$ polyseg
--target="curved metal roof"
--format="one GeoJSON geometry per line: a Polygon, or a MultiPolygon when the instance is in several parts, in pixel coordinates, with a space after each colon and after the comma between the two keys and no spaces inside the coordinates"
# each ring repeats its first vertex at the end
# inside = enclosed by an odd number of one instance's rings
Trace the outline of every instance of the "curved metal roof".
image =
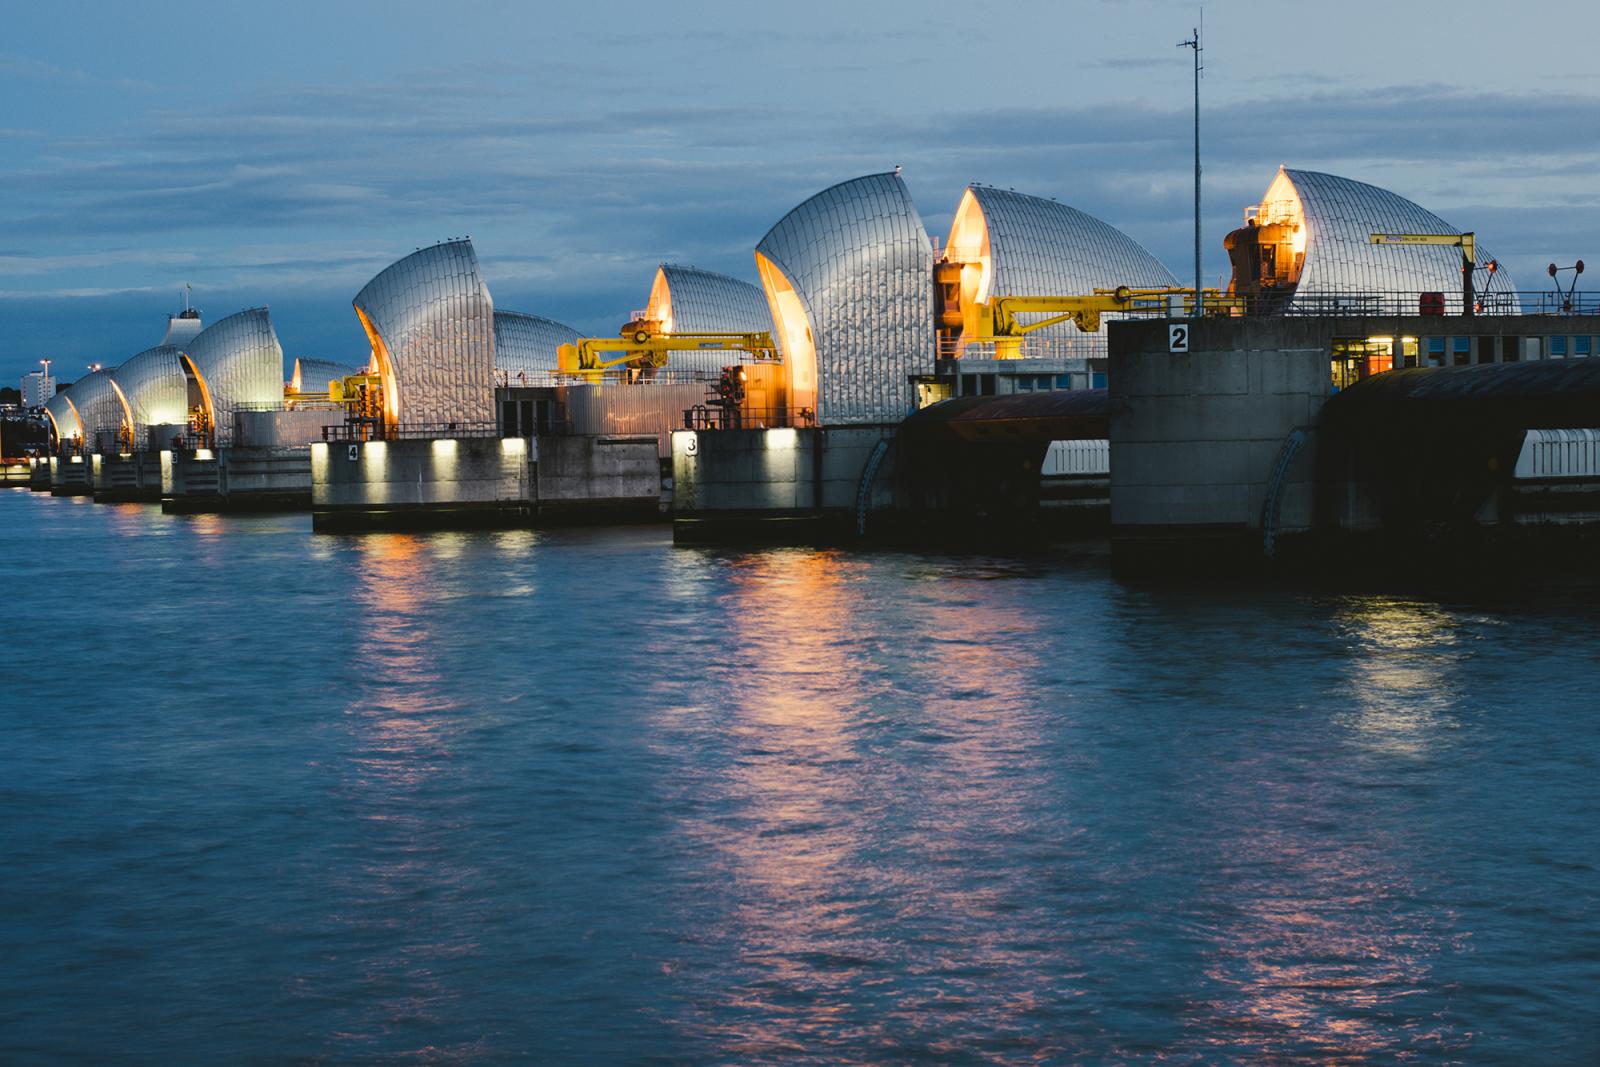
{"type": "Polygon", "coordinates": [[[383,375],[389,420],[415,426],[479,422],[492,419],[495,361],[495,338],[492,301],[470,239],[442,242],[407,256],[381,271],[354,297],[353,304],[371,341],[379,373],[383,375]]]}
{"type": "Polygon", "coordinates": [[[295,359],[290,385],[293,392],[309,392],[319,394],[325,392],[330,381],[337,380],[360,373],[361,368],[332,361],[312,359],[301,357],[295,359]]]}
{"type": "Polygon", "coordinates": [[[220,446],[231,443],[235,410],[243,406],[279,403],[282,399],[283,373],[283,353],[266,307],[245,310],[226,317],[207,327],[181,348],[191,368],[200,380],[204,399],[212,417],[215,443],[220,446]]]}
{"type": "Polygon", "coordinates": [[[82,428],[79,422],[77,411],[68,396],[69,388],[58,392],[45,402],[44,409],[55,428],[58,440],[63,440],[82,437],[82,428]]]}
{"type": "Polygon", "coordinates": [[[113,383],[111,367],[87,374],[72,385],[70,399],[77,411],[86,444],[93,447],[98,445],[97,435],[104,431],[118,431],[125,421],[131,421],[131,415],[113,383]]]}
{"type": "Polygon", "coordinates": [[[681,333],[732,332],[770,332],[773,327],[771,311],[761,287],[734,277],[689,266],[663,263],[659,265],[651,289],[645,317],[662,321],[664,331],[681,333]]]}
{"type": "Polygon", "coordinates": [[[757,263],[787,367],[790,407],[814,407],[819,424],[898,422],[914,405],[910,377],[933,369],[932,248],[912,198],[898,173],[882,173],[846,181],[816,194],[789,212],[762,239],[756,249],[757,263]]]}
{"type": "MultiPolygon", "coordinates": [[[[1090,294],[1095,288],[1134,287],[1177,287],[1180,283],[1173,274],[1132,238],[1093,216],[1056,201],[975,184],[965,190],[954,217],[946,247],[949,260],[977,264],[962,271],[963,302],[985,302],[997,296],[1041,296],[1090,294]]],[[[1071,356],[1103,353],[1104,321],[1099,331],[1086,335],[1071,323],[1055,324],[1030,334],[1030,346],[1039,354],[1071,356]]],[[[1025,314],[1023,321],[1043,317],[1025,314]]]]}
{"type": "Polygon", "coordinates": [[[170,345],[161,345],[146,350],[128,359],[111,372],[111,380],[119,391],[131,417],[136,448],[146,448],[149,427],[156,425],[182,425],[188,422],[188,380],[181,359],[180,348],[170,345]]]}
{"type": "Polygon", "coordinates": [[[517,384],[535,384],[546,379],[557,367],[557,346],[578,340],[581,335],[576,329],[551,319],[527,313],[495,310],[494,314],[495,368],[517,384]]]}
{"type": "MultiPolygon", "coordinates": [[[[1457,234],[1461,231],[1410,200],[1368,183],[1314,171],[1281,168],[1260,204],[1258,216],[1263,223],[1298,217],[1305,225],[1304,259],[1293,303],[1304,304],[1324,294],[1443,292],[1448,314],[1460,314],[1462,285],[1460,250],[1446,246],[1371,245],[1371,233],[1457,234]]],[[[1493,275],[1478,273],[1478,291],[1486,296],[1486,312],[1519,313],[1513,295],[1517,287],[1503,268],[1493,275]]],[[[1476,243],[1475,262],[1484,267],[1493,257],[1482,243],[1476,243]]]]}
{"type": "MultiPolygon", "coordinates": [[[[645,318],[661,321],[667,333],[749,333],[773,331],[772,313],[762,288],[733,277],[688,266],[660,264],[655,275],[645,312],[645,318]]],[[[670,366],[676,370],[714,373],[739,358],[739,354],[723,350],[703,352],[678,352],[671,355],[670,366]]]]}
{"type": "MultiPolygon", "coordinates": [[[[956,217],[958,225],[970,199],[979,210],[990,264],[978,299],[1001,295],[1070,295],[1091,293],[1095,288],[1178,286],[1178,279],[1135,240],[1099,219],[1057,201],[976,184],[965,191],[956,217]]],[[[955,243],[956,233],[953,225],[951,244],[955,243]]]]}

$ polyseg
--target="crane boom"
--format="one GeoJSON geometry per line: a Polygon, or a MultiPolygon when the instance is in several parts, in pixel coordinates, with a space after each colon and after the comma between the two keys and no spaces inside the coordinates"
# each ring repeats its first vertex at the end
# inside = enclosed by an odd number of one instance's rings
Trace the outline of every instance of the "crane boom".
{"type": "Polygon", "coordinates": [[[573,343],[559,345],[557,352],[558,373],[597,376],[609,369],[622,366],[657,367],[666,365],[673,351],[727,350],[749,352],[758,359],[775,360],[779,357],[770,332],[732,333],[656,333],[642,328],[618,337],[581,338],[573,343]]]}
{"type": "MultiPolygon", "coordinates": [[[[1463,315],[1474,316],[1476,299],[1474,290],[1475,256],[1475,233],[1470,231],[1457,234],[1375,233],[1369,234],[1369,243],[1375,245],[1400,245],[1460,247],[1462,254],[1463,296],[1463,315]]],[[[1496,266],[1491,264],[1490,268],[1491,274],[1496,266]]]]}
{"type": "MultiPolygon", "coordinates": [[[[967,343],[994,344],[996,359],[1020,359],[1022,339],[1028,334],[1052,325],[1070,321],[1085,333],[1099,330],[1103,314],[1132,311],[1165,312],[1171,297],[1182,296],[1185,301],[1185,313],[1192,313],[1195,293],[1192,289],[1173,287],[1137,288],[1119,286],[1115,288],[1096,289],[1090,294],[1055,296],[1003,296],[969,306],[970,318],[962,336],[967,343]],[[1020,314],[1044,314],[1045,318],[1023,324],[1015,317],[1020,314]]],[[[1226,305],[1219,290],[1209,289],[1201,292],[1202,306],[1209,310],[1220,310],[1226,305]]]]}

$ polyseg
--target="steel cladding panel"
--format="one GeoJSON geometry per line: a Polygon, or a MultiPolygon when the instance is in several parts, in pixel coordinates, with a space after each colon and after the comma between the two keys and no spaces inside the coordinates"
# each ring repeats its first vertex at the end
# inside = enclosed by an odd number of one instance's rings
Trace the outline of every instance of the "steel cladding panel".
{"type": "Polygon", "coordinates": [[[521,377],[531,382],[544,381],[557,368],[557,349],[559,345],[576,341],[581,335],[577,330],[554,320],[531,314],[499,310],[493,312],[495,369],[512,379],[521,377]]]}
{"type": "Polygon", "coordinates": [[[102,431],[117,431],[123,423],[125,411],[113,385],[110,369],[103,369],[85,376],[71,387],[71,399],[78,412],[86,444],[95,443],[102,431]]]}
{"type": "MultiPolygon", "coordinates": [[[[666,286],[672,318],[671,331],[675,333],[735,333],[772,332],[774,328],[770,308],[761,288],[733,277],[692,267],[662,264],[659,269],[666,286]]],[[[731,351],[708,350],[704,352],[673,352],[668,365],[679,371],[717,373],[725,366],[754,358],[731,351]]]]}
{"type": "Polygon", "coordinates": [[[71,388],[56,393],[45,403],[44,408],[52,418],[57,429],[58,436],[63,439],[81,437],[82,433],[73,404],[68,398],[71,388]]]}
{"type": "Polygon", "coordinates": [[[121,390],[132,414],[136,448],[147,448],[148,428],[154,425],[180,425],[187,422],[188,400],[187,376],[182,365],[179,348],[170,344],[149,349],[130,358],[111,372],[111,378],[121,390]]]}
{"type": "MultiPolygon", "coordinates": [[[[1089,294],[1096,288],[1133,287],[1177,287],[1180,281],[1135,240],[1101,220],[1056,201],[984,186],[969,187],[981,209],[990,249],[990,296],[1039,296],[1089,294]]],[[[1074,342],[1095,339],[1089,347],[1103,347],[1104,323],[1096,334],[1086,335],[1070,322],[1039,329],[1028,336],[1034,341],[1074,342]]],[[[1044,316],[1021,316],[1024,321],[1044,316]]]]}
{"type": "Polygon", "coordinates": [[[341,379],[361,372],[361,368],[331,361],[303,358],[295,359],[292,381],[299,392],[320,393],[326,391],[328,382],[341,379]]]}
{"type": "MultiPolygon", "coordinates": [[[[1456,234],[1462,232],[1413,202],[1370,184],[1323,173],[1283,169],[1299,199],[1307,229],[1304,264],[1296,291],[1296,302],[1323,294],[1443,292],[1449,314],[1460,314],[1462,286],[1460,250],[1446,246],[1372,245],[1371,233],[1456,234]]],[[[1513,313],[1521,311],[1514,301],[1515,284],[1503,269],[1492,275],[1479,271],[1480,289],[1491,295],[1486,311],[1513,313]],[[1506,294],[1499,302],[1491,298],[1494,293],[1506,294]]],[[[1480,243],[1475,248],[1476,262],[1483,267],[1493,258],[1480,243]]]]}
{"type": "Polygon", "coordinates": [[[280,403],[282,399],[283,373],[283,352],[265,307],[245,310],[219,320],[202,331],[182,348],[203,378],[212,403],[216,445],[231,444],[234,425],[234,412],[242,406],[280,403]]]}
{"type": "Polygon", "coordinates": [[[495,337],[492,302],[470,239],[440,243],[407,256],[379,273],[359,293],[353,303],[367,318],[388,352],[394,377],[394,401],[401,424],[415,426],[486,422],[494,418],[495,337]]]}
{"type": "Polygon", "coordinates": [[[670,432],[684,427],[684,412],[706,401],[705,383],[654,383],[637,385],[608,384],[573,386],[567,388],[563,397],[571,433],[607,435],[651,435],[656,436],[660,455],[670,456],[670,432]]]}
{"type": "Polygon", "coordinates": [[[760,287],[730,276],[686,266],[663,264],[659,268],[665,279],[670,298],[673,320],[672,331],[678,333],[732,332],[772,332],[773,324],[770,309],[760,287]]]}
{"type": "Polygon", "coordinates": [[[792,210],[761,241],[756,250],[785,274],[804,306],[812,332],[817,364],[817,420],[822,425],[865,424],[900,421],[914,405],[910,376],[933,372],[932,248],[904,181],[893,172],[857,178],[823,191],[792,210]]]}

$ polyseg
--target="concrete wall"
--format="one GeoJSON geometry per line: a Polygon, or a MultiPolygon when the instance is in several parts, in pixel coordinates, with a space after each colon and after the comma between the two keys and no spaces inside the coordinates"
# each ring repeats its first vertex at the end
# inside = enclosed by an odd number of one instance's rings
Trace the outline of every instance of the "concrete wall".
{"type": "Polygon", "coordinates": [[[80,495],[92,495],[91,464],[87,458],[81,455],[51,457],[51,494],[57,496],[80,495]]]}
{"type": "MultiPolygon", "coordinates": [[[[751,430],[679,431],[673,434],[673,511],[678,536],[717,538],[725,532],[736,537],[765,522],[784,524],[800,519],[836,525],[853,523],[863,475],[880,441],[893,441],[897,429],[892,426],[751,430]]],[[[880,461],[869,502],[869,510],[883,510],[893,505],[893,448],[880,461]]]]}
{"type": "Polygon", "coordinates": [[[537,439],[536,457],[532,465],[533,477],[532,499],[541,518],[552,519],[565,515],[593,516],[601,509],[630,512],[637,518],[655,518],[661,510],[661,466],[656,435],[629,436],[545,436],[537,439]]]}
{"type": "Polygon", "coordinates": [[[114,503],[123,502],[159,502],[162,494],[161,464],[159,451],[141,451],[132,453],[93,454],[89,459],[94,499],[98,502],[114,503]]]}
{"type": "Polygon", "coordinates": [[[309,448],[263,448],[230,446],[211,451],[188,452],[176,451],[165,454],[163,476],[163,508],[170,513],[281,510],[304,510],[311,505],[311,464],[309,448]]]}
{"type": "Polygon", "coordinates": [[[538,522],[639,520],[660,516],[660,465],[655,437],[548,436],[537,438],[478,438],[325,444],[313,444],[311,451],[311,494],[315,530],[368,529],[427,526],[516,525],[538,522]]]}
{"type": "Polygon", "coordinates": [[[1331,392],[1327,325],[1316,320],[1203,320],[1189,323],[1189,352],[1171,353],[1168,320],[1113,324],[1110,329],[1111,469],[1111,517],[1114,541],[1148,537],[1245,537],[1260,528],[1269,482],[1286,439],[1297,428],[1309,432],[1282,484],[1277,527],[1285,533],[1309,530],[1312,522],[1314,422],[1331,392]]]}

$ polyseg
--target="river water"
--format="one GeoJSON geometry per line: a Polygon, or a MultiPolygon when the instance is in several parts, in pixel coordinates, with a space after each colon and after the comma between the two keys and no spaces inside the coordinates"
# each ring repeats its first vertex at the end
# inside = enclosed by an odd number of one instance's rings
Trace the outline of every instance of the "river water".
{"type": "Polygon", "coordinates": [[[1600,605],[1575,593],[1474,603],[1256,588],[1146,589],[1119,584],[1092,550],[1005,557],[674,548],[665,529],[313,537],[306,516],[195,517],[0,491],[0,553],[9,666],[0,716],[0,1058],[9,1063],[529,1062],[580,1063],[1116,1062],[1593,1063],[1600,1048],[1600,605]]]}

